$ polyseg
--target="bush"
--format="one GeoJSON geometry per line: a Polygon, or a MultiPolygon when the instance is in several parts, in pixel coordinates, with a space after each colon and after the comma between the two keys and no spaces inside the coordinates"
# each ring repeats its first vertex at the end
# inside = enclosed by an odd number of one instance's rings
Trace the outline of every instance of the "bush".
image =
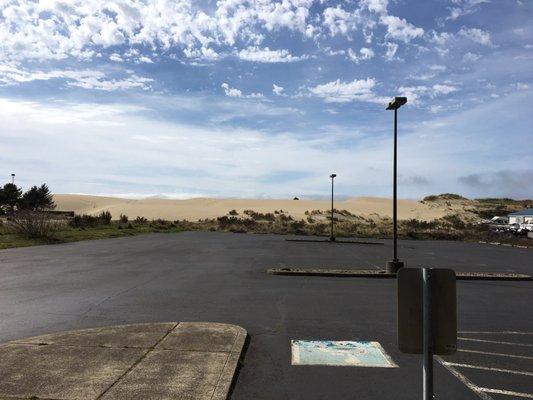
{"type": "Polygon", "coordinates": [[[137,216],[134,221],[136,224],[140,225],[144,225],[148,222],[147,218],[139,216],[137,216]]]}
{"type": "Polygon", "coordinates": [[[238,215],[238,212],[234,209],[230,211],[229,212],[228,214],[233,216],[238,215]]]}
{"type": "Polygon", "coordinates": [[[71,219],[69,223],[72,227],[79,228],[96,227],[99,223],[99,218],[95,216],[84,214],[82,215],[76,215],[71,219]]]}
{"type": "Polygon", "coordinates": [[[99,220],[101,224],[108,225],[111,223],[112,217],[111,213],[108,211],[102,211],[98,216],[98,220],[99,220]]]}
{"type": "Polygon", "coordinates": [[[120,214],[119,218],[119,222],[123,224],[124,224],[128,223],[129,219],[127,215],[120,214]]]}
{"type": "Polygon", "coordinates": [[[52,239],[52,232],[56,229],[56,224],[51,219],[49,214],[35,211],[21,211],[9,219],[9,225],[15,232],[28,238],[52,239]]]}

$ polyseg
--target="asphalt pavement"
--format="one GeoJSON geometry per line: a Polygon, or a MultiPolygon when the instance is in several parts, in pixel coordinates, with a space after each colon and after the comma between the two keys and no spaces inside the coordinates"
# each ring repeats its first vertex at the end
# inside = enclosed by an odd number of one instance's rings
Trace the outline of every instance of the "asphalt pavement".
{"type": "MultiPolygon", "coordinates": [[[[0,342],[66,330],[132,323],[171,321],[209,321],[240,325],[249,332],[250,340],[232,396],[233,400],[362,399],[421,399],[422,381],[421,356],[400,354],[396,342],[396,284],[394,280],[285,276],[267,275],[268,267],[303,267],[382,268],[393,252],[390,240],[381,246],[284,241],[285,236],[220,233],[188,232],[176,234],[158,234],[0,251],[0,342]],[[377,341],[398,368],[291,366],[291,340],[352,340],[377,341]]],[[[457,284],[458,301],[459,353],[435,362],[435,390],[437,399],[492,399],[533,398],[533,335],[533,282],[502,282],[464,281],[457,284]]],[[[490,245],[440,241],[399,241],[399,258],[411,267],[445,267],[465,271],[502,271],[533,274],[533,250],[490,245]]]]}

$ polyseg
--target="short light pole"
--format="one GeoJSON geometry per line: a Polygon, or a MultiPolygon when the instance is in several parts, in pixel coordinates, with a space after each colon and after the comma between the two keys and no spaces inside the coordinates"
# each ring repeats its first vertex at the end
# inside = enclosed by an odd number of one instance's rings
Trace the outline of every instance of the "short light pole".
{"type": "Polygon", "coordinates": [[[14,184],[15,175],[13,172],[11,175],[12,180],[12,184],[14,184]]]}
{"type": "Polygon", "coordinates": [[[334,174],[330,174],[331,182],[331,230],[330,241],[335,241],[334,230],[334,178],[338,175],[334,174]]]}
{"type": "Polygon", "coordinates": [[[393,260],[386,263],[386,271],[390,273],[395,273],[404,266],[403,262],[399,261],[397,251],[397,110],[403,105],[407,103],[407,97],[395,97],[393,101],[391,101],[386,109],[389,110],[394,110],[394,134],[393,167],[393,249],[393,260]]]}

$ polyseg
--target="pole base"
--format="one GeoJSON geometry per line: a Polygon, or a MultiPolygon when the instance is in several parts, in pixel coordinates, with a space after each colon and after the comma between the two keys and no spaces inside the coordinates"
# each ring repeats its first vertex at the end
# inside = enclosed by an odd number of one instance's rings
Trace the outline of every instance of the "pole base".
{"type": "Polygon", "coordinates": [[[334,238],[333,236],[328,239],[333,242],[334,240],[335,242],[335,236],[334,238]]]}
{"type": "Polygon", "coordinates": [[[385,268],[387,273],[397,273],[397,272],[399,269],[404,267],[404,263],[400,261],[396,260],[397,261],[390,261],[386,262],[386,268],[385,268]]]}

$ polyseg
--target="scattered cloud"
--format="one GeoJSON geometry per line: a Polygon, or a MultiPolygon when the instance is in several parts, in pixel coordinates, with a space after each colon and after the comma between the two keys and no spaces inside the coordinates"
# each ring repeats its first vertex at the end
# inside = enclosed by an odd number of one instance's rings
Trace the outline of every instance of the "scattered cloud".
{"type": "Polygon", "coordinates": [[[363,60],[368,60],[374,57],[374,52],[372,49],[363,47],[359,51],[359,53],[357,53],[350,48],[347,53],[347,57],[352,61],[356,63],[358,63],[363,60]]]}
{"type": "Polygon", "coordinates": [[[471,63],[476,62],[481,56],[478,54],[470,52],[468,52],[464,54],[463,59],[464,62],[471,63]]]}
{"type": "Polygon", "coordinates": [[[385,103],[390,99],[374,95],[373,89],[376,83],[375,78],[368,78],[344,83],[340,79],[310,88],[309,91],[312,95],[323,99],[327,102],[336,103],[342,103],[356,101],[379,103],[385,103]]]}
{"type": "Polygon", "coordinates": [[[260,93],[255,93],[255,92],[248,95],[244,95],[241,90],[234,88],[230,87],[228,83],[222,83],[221,86],[224,90],[226,96],[240,98],[252,98],[259,99],[265,97],[260,93]]]}
{"type": "Polygon", "coordinates": [[[380,17],[380,22],[387,27],[387,36],[388,38],[400,40],[407,43],[414,39],[421,37],[424,33],[423,29],[412,24],[408,22],[404,19],[394,16],[389,15],[385,15],[380,17]]]}
{"type": "Polygon", "coordinates": [[[20,84],[35,81],[46,81],[54,79],[64,80],[67,86],[106,91],[134,89],[140,89],[149,90],[153,79],[139,76],[135,74],[128,74],[120,78],[110,78],[104,72],[97,70],[70,70],[30,71],[14,65],[0,65],[0,83],[6,85],[20,84]]]}
{"type": "Polygon", "coordinates": [[[454,21],[461,17],[472,13],[476,11],[478,5],[491,2],[488,0],[452,0],[454,7],[449,8],[450,14],[444,19],[454,21]]]}
{"type": "Polygon", "coordinates": [[[398,45],[398,44],[392,42],[388,42],[387,44],[386,42],[386,52],[384,58],[385,56],[386,61],[393,61],[397,52],[399,46],[398,45]]]}
{"type": "Polygon", "coordinates": [[[222,83],[221,86],[223,88],[226,95],[226,96],[233,97],[243,97],[242,91],[240,90],[235,88],[231,88],[228,83],[222,83]]]}
{"type": "Polygon", "coordinates": [[[471,40],[476,43],[483,45],[488,46],[492,45],[491,38],[489,32],[476,28],[463,28],[457,33],[460,35],[471,40]]]}
{"type": "Polygon", "coordinates": [[[280,96],[284,95],[284,88],[275,84],[273,84],[273,87],[272,92],[277,95],[280,96]]]}
{"type": "Polygon", "coordinates": [[[345,10],[339,5],[335,7],[329,7],[324,10],[323,15],[323,26],[327,29],[330,36],[342,35],[346,36],[351,31],[355,30],[358,25],[361,21],[361,18],[358,12],[349,12],[345,10]]]}
{"type": "Polygon", "coordinates": [[[272,50],[268,47],[260,48],[256,46],[252,46],[242,50],[237,53],[239,58],[242,60],[247,61],[265,63],[280,63],[293,62],[308,58],[305,56],[302,57],[294,56],[286,49],[272,50]]]}

